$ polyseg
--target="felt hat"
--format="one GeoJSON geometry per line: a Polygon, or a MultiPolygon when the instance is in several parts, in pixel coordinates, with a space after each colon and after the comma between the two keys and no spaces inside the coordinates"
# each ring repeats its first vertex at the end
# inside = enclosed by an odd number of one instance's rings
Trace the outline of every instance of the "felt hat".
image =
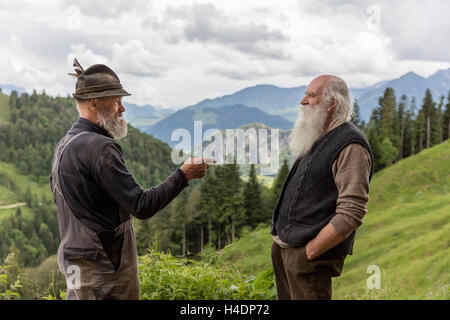
{"type": "Polygon", "coordinates": [[[76,73],[68,73],[77,78],[76,87],[73,97],[77,99],[86,99],[115,96],[129,96],[131,94],[124,90],[116,73],[109,67],[103,64],[95,64],[84,70],[78,62],[76,58],[73,64],[76,73]]]}

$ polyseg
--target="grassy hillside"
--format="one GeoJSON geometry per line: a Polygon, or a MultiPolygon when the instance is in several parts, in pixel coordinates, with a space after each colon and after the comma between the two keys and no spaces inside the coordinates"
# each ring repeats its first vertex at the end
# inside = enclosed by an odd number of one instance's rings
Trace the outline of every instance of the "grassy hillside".
{"type": "MultiPolygon", "coordinates": [[[[23,194],[25,193],[29,187],[31,191],[39,201],[44,197],[52,199],[49,183],[44,184],[40,184],[31,180],[29,177],[19,174],[17,168],[12,164],[0,162],[0,177],[3,174],[7,174],[10,181],[14,181],[15,185],[15,188],[3,186],[1,182],[0,185],[0,220],[10,214],[16,212],[17,208],[3,209],[1,207],[2,207],[25,202],[23,194]]],[[[21,206],[22,212],[26,215],[33,211],[25,206],[21,206]]]]}
{"type": "MultiPolygon", "coordinates": [[[[346,259],[343,274],[333,280],[333,299],[449,299],[450,268],[449,241],[450,225],[450,141],[446,142],[401,161],[394,165],[377,173],[372,179],[367,215],[362,226],[357,231],[354,254],[346,259]],[[368,290],[366,284],[369,275],[366,269],[371,265],[378,265],[381,270],[381,289],[368,290]]],[[[234,266],[243,273],[255,275],[259,272],[271,268],[270,249],[272,241],[268,227],[262,227],[243,237],[223,250],[220,257],[221,261],[234,266]]]]}

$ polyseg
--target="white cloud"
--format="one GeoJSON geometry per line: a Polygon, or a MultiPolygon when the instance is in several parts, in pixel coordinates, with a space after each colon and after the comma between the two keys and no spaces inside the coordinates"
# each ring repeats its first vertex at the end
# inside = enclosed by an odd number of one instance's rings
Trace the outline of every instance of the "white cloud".
{"type": "Polygon", "coordinates": [[[17,34],[11,34],[8,40],[3,41],[0,47],[0,61],[2,61],[2,71],[0,74],[0,83],[5,84],[9,84],[21,87],[30,92],[34,89],[40,90],[44,90],[49,93],[56,94],[64,88],[56,82],[57,78],[52,71],[51,66],[47,61],[39,59],[28,52],[23,46],[24,42],[17,34]]]}
{"type": "Polygon", "coordinates": [[[66,62],[71,65],[75,58],[76,58],[85,70],[89,66],[95,64],[104,64],[109,65],[111,64],[111,60],[104,56],[99,54],[94,53],[91,49],[86,48],[85,44],[81,43],[82,44],[75,44],[71,45],[71,52],[68,54],[66,62]]]}
{"type": "Polygon", "coordinates": [[[392,2],[385,2],[381,8],[381,27],[384,34],[392,39],[391,45],[397,59],[401,60],[446,61],[450,61],[450,44],[448,33],[450,30],[450,19],[448,19],[448,12],[450,12],[450,2],[446,1],[430,0],[425,2],[421,1],[403,1],[399,5],[392,2]]]}
{"type": "Polygon", "coordinates": [[[411,70],[425,76],[437,70],[450,67],[450,43],[447,39],[450,22],[446,15],[450,8],[449,1],[430,0],[425,4],[421,1],[324,0],[319,2],[311,0],[246,0],[210,1],[206,0],[128,1],[67,1],[45,0],[41,1],[21,0],[0,3],[0,30],[4,40],[0,44],[0,60],[2,64],[0,83],[33,89],[44,89],[51,94],[67,95],[73,92],[74,79],[66,75],[72,71],[72,61],[76,56],[84,68],[97,63],[105,63],[117,72],[124,85],[132,94],[126,101],[133,103],[180,107],[193,104],[203,99],[231,93],[248,86],[264,83],[286,87],[303,85],[320,73],[334,73],[346,79],[353,88],[397,77],[411,70]],[[375,17],[366,9],[375,4],[379,10],[379,17],[375,17]],[[79,16],[74,19],[70,6],[79,7],[79,16]]]}
{"type": "Polygon", "coordinates": [[[285,55],[280,48],[272,48],[276,43],[288,41],[288,39],[281,30],[277,29],[271,28],[265,23],[250,21],[242,22],[218,8],[212,3],[193,3],[195,4],[176,7],[169,6],[166,10],[166,20],[170,21],[174,20],[177,22],[169,22],[169,28],[175,29],[175,33],[169,36],[169,40],[177,42],[180,41],[176,37],[182,37],[189,41],[197,41],[203,43],[213,42],[229,46],[239,51],[257,56],[275,59],[285,59],[289,55],[285,55]]]}
{"type": "Polygon", "coordinates": [[[120,72],[133,74],[139,76],[159,77],[166,71],[168,70],[168,66],[162,62],[160,57],[152,53],[144,47],[144,45],[140,40],[133,39],[124,44],[114,43],[112,49],[112,60],[114,65],[117,66],[117,71],[120,72]]]}

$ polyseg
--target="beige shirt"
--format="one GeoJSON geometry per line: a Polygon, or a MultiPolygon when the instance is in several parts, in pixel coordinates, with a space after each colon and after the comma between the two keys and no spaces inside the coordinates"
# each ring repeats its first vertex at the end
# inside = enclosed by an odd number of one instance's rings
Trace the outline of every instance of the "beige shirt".
{"type": "MultiPolygon", "coordinates": [[[[338,191],[336,214],[330,222],[339,234],[345,237],[349,235],[352,231],[358,228],[362,223],[363,218],[367,212],[367,203],[369,199],[369,179],[371,167],[371,159],[367,150],[361,145],[357,143],[351,143],[342,149],[338,156],[332,164],[332,172],[338,191]]],[[[280,240],[278,235],[273,235],[273,239],[280,247],[285,248],[290,247],[290,245],[280,240]]],[[[332,124],[329,128],[328,132],[338,126],[338,124],[332,124]]]]}

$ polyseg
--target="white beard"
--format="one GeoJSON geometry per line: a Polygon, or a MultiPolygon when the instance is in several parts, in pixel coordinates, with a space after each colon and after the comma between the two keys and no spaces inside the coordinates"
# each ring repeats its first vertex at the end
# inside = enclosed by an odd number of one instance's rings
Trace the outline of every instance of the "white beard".
{"type": "Polygon", "coordinates": [[[318,105],[301,105],[299,111],[298,117],[296,121],[293,129],[289,137],[289,148],[294,155],[303,157],[307,155],[314,143],[323,133],[323,127],[325,123],[327,115],[327,111],[324,104],[318,105]]]}
{"type": "Polygon", "coordinates": [[[105,110],[98,109],[98,118],[96,123],[100,126],[106,130],[115,140],[119,140],[127,136],[127,125],[126,120],[121,117],[118,117],[118,114],[114,115],[109,112],[105,110]]]}

